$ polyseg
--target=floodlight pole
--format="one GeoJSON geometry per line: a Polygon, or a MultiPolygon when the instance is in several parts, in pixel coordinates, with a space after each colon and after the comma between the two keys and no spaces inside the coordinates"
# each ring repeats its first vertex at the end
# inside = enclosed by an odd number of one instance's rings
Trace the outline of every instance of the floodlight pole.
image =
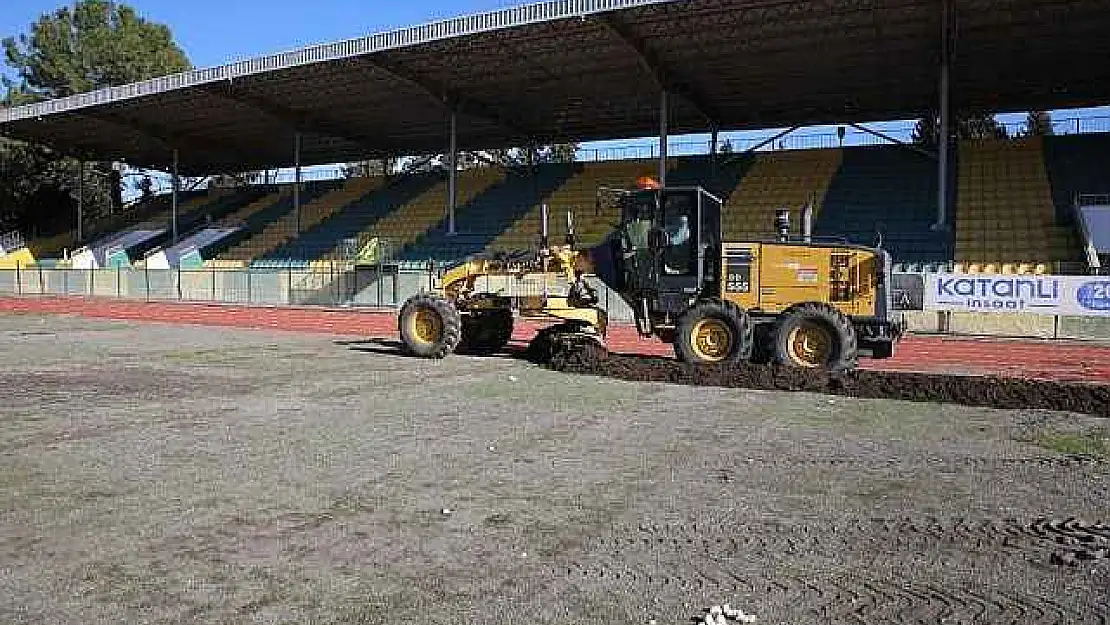
{"type": "Polygon", "coordinates": [[[83,239],[83,220],[84,198],[84,184],[85,162],[79,159],[78,164],[77,183],[78,187],[77,208],[76,240],[75,244],[79,245],[83,239]]]}
{"type": "Polygon", "coordinates": [[[177,148],[173,148],[172,194],[171,202],[172,208],[172,240],[175,246],[178,241],[178,219],[177,215],[178,209],[178,194],[180,185],[179,170],[179,152],[177,148]]]}
{"type": "Polygon", "coordinates": [[[659,172],[659,185],[666,188],[667,180],[668,131],[668,122],[669,118],[668,105],[668,94],[665,89],[661,92],[660,105],[660,149],[659,172]]]}
{"type": "Polygon", "coordinates": [[[938,163],[938,181],[937,222],[932,226],[932,230],[941,230],[945,228],[947,216],[949,165],[950,85],[949,78],[950,34],[949,30],[950,14],[950,4],[948,0],[942,0],[941,53],[939,90],[940,94],[939,112],[938,163]]]}
{"type": "Polygon", "coordinates": [[[302,172],[301,163],[301,154],[302,136],[299,131],[294,133],[294,156],[295,182],[293,192],[293,198],[296,227],[296,233],[301,234],[301,206],[300,199],[301,177],[302,172]]]}
{"type": "Polygon", "coordinates": [[[449,163],[448,194],[447,202],[448,214],[448,235],[456,235],[455,213],[457,201],[458,150],[457,141],[457,114],[453,109],[450,116],[449,163]]]}

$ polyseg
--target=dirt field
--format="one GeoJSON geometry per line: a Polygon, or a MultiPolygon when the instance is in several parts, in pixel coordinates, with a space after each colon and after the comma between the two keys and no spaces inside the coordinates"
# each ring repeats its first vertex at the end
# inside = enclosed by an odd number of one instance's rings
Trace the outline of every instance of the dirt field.
{"type": "Polygon", "coordinates": [[[510,357],[426,362],[401,357],[389,343],[352,343],[335,337],[0,314],[0,623],[405,623],[688,623],[711,604],[730,603],[768,623],[1105,623],[1110,615],[1110,422],[1090,416],[622,381],[550,371],[510,357]]]}

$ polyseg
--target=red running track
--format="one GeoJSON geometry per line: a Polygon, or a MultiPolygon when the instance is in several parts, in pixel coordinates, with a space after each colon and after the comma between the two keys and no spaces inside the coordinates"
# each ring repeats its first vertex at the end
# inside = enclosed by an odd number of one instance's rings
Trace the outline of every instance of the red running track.
{"type": "MultiPolygon", "coordinates": [[[[0,312],[77,315],[83,317],[177,324],[262,329],[326,334],[338,336],[396,340],[397,336],[395,311],[215,305],[200,303],[152,302],[52,297],[0,298],[0,312]]],[[[861,360],[861,367],[871,369],[1002,376],[1110,383],[1110,345],[1059,341],[985,339],[961,337],[912,335],[905,338],[899,345],[894,358],[883,360],[861,360]]],[[[641,339],[631,325],[613,325],[607,340],[612,351],[629,354],[672,356],[672,347],[656,340],[641,339]]],[[[526,343],[543,324],[525,322],[518,324],[514,334],[514,342],[526,343]]]]}

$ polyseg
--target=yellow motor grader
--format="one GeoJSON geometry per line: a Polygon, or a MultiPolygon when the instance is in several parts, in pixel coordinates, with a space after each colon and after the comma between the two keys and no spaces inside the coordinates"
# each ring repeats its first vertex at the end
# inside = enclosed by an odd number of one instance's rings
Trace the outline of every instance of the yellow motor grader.
{"type": "Polygon", "coordinates": [[[845,369],[857,366],[859,357],[889,358],[903,331],[894,315],[891,293],[891,258],[883,249],[836,240],[821,242],[790,235],[789,213],[783,209],[776,216],[777,237],[761,240],[723,240],[721,219],[724,202],[701,186],[663,188],[648,178],[632,189],[603,190],[616,201],[620,220],[602,244],[581,250],[575,240],[572,213],[568,213],[567,243],[555,246],[548,243],[546,206],[543,210],[540,249],[513,255],[498,254],[475,257],[448,268],[429,290],[413,296],[400,309],[399,330],[404,347],[413,355],[440,359],[452,353],[491,353],[505,347],[511,337],[515,317],[557,320],[536,339],[567,344],[604,356],[608,317],[588,279],[596,278],[631,307],[639,334],[671,343],[679,360],[699,365],[732,364],[747,361],[811,368],[845,369]]]}

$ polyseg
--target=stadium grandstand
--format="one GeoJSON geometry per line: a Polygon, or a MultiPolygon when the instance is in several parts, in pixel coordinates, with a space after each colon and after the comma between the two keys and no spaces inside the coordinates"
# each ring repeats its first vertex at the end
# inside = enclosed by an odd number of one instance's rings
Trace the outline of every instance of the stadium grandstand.
{"type": "MultiPolygon", "coordinates": [[[[879,121],[912,119],[939,112],[940,136],[951,136],[951,117],[958,111],[1020,112],[1110,105],[1110,5],[1100,0],[903,0],[892,2],[705,0],[558,0],[422,25],[0,111],[0,133],[89,161],[111,161],[172,174],[173,189],[105,222],[87,223],[79,211],[70,230],[38,239],[17,232],[0,236],[0,266],[52,263],[84,268],[128,266],[240,268],[363,262],[419,266],[534,245],[544,204],[556,217],[573,210],[578,237],[587,244],[601,241],[616,217],[598,209],[594,194],[600,186],[629,186],[641,175],[655,175],[665,184],[701,184],[727,200],[724,227],[731,237],[772,237],[776,208],[813,209],[813,234],[883,244],[907,272],[954,266],[969,272],[1097,272],[1107,266],[1107,206],[1110,201],[1110,133],[945,142],[940,149],[905,144],[868,126],[879,121]],[[581,160],[514,167],[459,164],[458,153],[555,143],[632,139],[659,136],[655,158],[581,160]],[[305,182],[302,168],[371,159],[429,156],[439,165],[415,171],[305,182]],[[788,132],[818,124],[842,124],[883,139],[883,145],[780,150],[774,144],[788,132]],[[290,166],[296,171],[292,183],[222,185],[223,174],[290,166]],[[718,147],[720,133],[782,127],[789,129],[743,151],[724,153],[718,147]],[[711,135],[702,154],[669,155],[669,137],[694,133],[711,135]],[[210,180],[205,189],[181,190],[182,176],[210,180]]],[[[560,217],[551,224],[553,237],[561,237],[566,225],[560,217]]]]}

